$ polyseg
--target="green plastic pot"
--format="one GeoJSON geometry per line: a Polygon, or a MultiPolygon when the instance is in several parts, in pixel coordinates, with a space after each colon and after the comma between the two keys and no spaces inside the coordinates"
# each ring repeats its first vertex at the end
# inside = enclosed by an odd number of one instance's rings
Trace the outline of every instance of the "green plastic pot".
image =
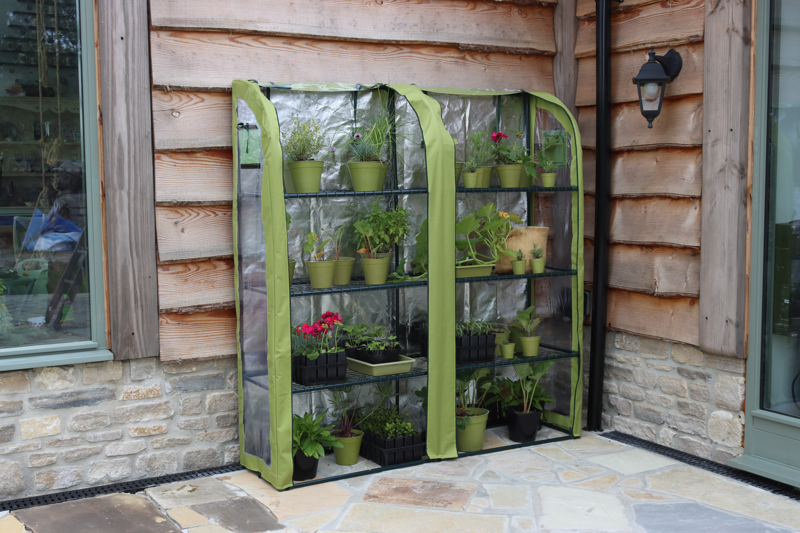
{"type": "Polygon", "coordinates": [[[544,273],[545,267],[545,258],[544,257],[537,259],[530,259],[532,273],[537,274],[544,273]]]}
{"type": "Polygon", "coordinates": [[[464,187],[469,189],[474,188],[478,188],[479,186],[478,181],[479,183],[479,175],[476,171],[472,173],[463,173],[462,175],[464,183],[464,187]]]}
{"type": "Polygon", "coordinates": [[[290,286],[293,282],[294,277],[295,273],[296,265],[296,260],[292,259],[289,259],[288,264],[289,262],[289,266],[290,286]]]}
{"type": "Polygon", "coordinates": [[[458,187],[459,181],[463,168],[464,162],[456,162],[455,167],[455,183],[456,187],[458,187]]]}
{"type": "Polygon", "coordinates": [[[509,330],[491,331],[495,336],[495,343],[496,345],[494,355],[497,356],[501,356],[502,354],[500,346],[502,345],[504,341],[508,339],[510,334],[509,330]]]}
{"type": "Polygon", "coordinates": [[[353,267],[355,261],[355,257],[341,257],[337,260],[332,260],[335,264],[333,279],[333,285],[349,285],[353,267]]]}
{"type": "Polygon", "coordinates": [[[513,359],[515,351],[515,345],[510,343],[508,344],[502,344],[498,345],[501,352],[502,357],[505,359],[513,359]]]}
{"type": "Polygon", "coordinates": [[[351,430],[352,437],[339,437],[334,435],[337,441],[341,443],[344,446],[341,448],[334,448],[334,454],[337,465],[353,465],[357,463],[360,452],[363,435],[362,430],[351,430]]]}
{"type": "Polygon", "coordinates": [[[519,187],[523,166],[521,165],[500,165],[496,167],[501,188],[510,188],[519,187]]]}
{"type": "Polygon", "coordinates": [[[525,260],[519,260],[515,261],[511,261],[512,271],[514,275],[523,275],[526,273],[527,261],[525,260]]]}
{"type": "Polygon", "coordinates": [[[520,180],[520,187],[530,187],[532,184],[532,179],[528,172],[523,169],[521,173],[520,180]]]}
{"type": "Polygon", "coordinates": [[[386,283],[391,263],[391,256],[389,257],[381,257],[373,259],[363,258],[362,256],[361,262],[364,273],[365,281],[367,285],[381,285],[386,283]]]}
{"type": "Polygon", "coordinates": [[[465,427],[463,431],[456,431],[456,438],[457,450],[461,452],[472,452],[482,450],[489,410],[482,408],[467,408],[466,411],[471,415],[468,417],[458,417],[465,419],[465,427]]]}
{"type": "Polygon", "coordinates": [[[335,269],[335,263],[331,261],[315,261],[306,263],[312,288],[317,289],[322,289],[331,288],[333,283],[333,277],[335,269]]]}
{"type": "Polygon", "coordinates": [[[320,190],[321,177],[323,168],[323,161],[298,161],[294,162],[289,162],[288,165],[294,187],[296,193],[318,193],[320,190]]]}
{"type": "Polygon", "coordinates": [[[493,166],[482,166],[477,168],[480,175],[479,180],[479,188],[486,188],[490,187],[491,181],[492,172],[493,166]]]}
{"type": "Polygon", "coordinates": [[[494,265],[490,264],[491,265],[478,265],[456,266],[456,278],[458,279],[476,277],[483,277],[490,276],[494,265]]]}
{"type": "Polygon", "coordinates": [[[557,174],[555,173],[541,173],[541,177],[542,181],[544,187],[554,187],[556,182],[556,178],[557,174]]]}
{"type": "Polygon", "coordinates": [[[353,189],[358,192],[383,190],[388,168],[388,163],[374,162],[350,162],[348,166],[353,184],[353,189]]]}
{"type": "Polygon", "coordinates": [[[539,350],[540,336],[532,337],[523,337],[518,338],[518,342],[520,343],[522,352],[525,357],[534,357],[538,356],[539,350]]]}

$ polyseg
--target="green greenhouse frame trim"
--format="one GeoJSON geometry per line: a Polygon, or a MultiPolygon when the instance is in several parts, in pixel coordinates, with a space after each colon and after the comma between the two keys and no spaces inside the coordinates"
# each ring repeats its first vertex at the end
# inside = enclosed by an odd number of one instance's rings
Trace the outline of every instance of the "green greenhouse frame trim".
{"type": "MultiPolygon", "coordinates": [[[[239,407],[240,461],[243,466],[256,472],[278,489],[292,488],[292,398],[290,320],[290,279],[286,266],[289,258],[284,203],[287,198],[369,195],[347,191],[325,192],[317,194],[288,194],[284,191],[283,160],[277,111],[268,98],[270,89],[327,92],[352,92],[383,89],[405,98],[417,116],[423,135],[428,189],[378,191],[380,195],[428,194],[429,253],[428,292],[429,330],[444,333],[429,336],[428,352],[439,355],[428,360],[427,460],[450,459],[470,454],[458,453],[456,447],[455,394],[456,369],[455,248],[455,150],[453,141],[442,120],[440,104],[425,93],[471,96],[523,95],[527,102],[529,132],[534,132],[537,109],[547,110],[571,137],[570,187],[552,188],[535,187],[513,189],[530,192],[561,190],[571,195],[571,268],[554,274],[571,276],[572,314],[571,349],[552,348],[541,359],[571,359],[571,398],[569,415],[544,411],[544,424],[566,432],[565,436],[478,452],[484,453],[579,437],[581,429],[583,344],[582,340],[584,264],[583,247],[584,219],[581,139],[576,119],[555,96],[544,92],[473,90],[419,87],[415,85],[281,84],[236,80],[232,82],[233,152],[238,154],[237,103],[240,99],[248,105],[260,126],[263,163],[261,178],[261,210],[266,251],[266,292],[276,296],[267,301],[267,369],[270,421],[269,433],[270,461],[245,452],[243,383],[253,377],[243,375],[241,336],[239,258],[235,252],[239,407]]],[[[238,204],[233,202],[234,249],[239,251],[238,204]]],[[[414,463],[345,474],[334,479],[339,479],[407,466],[414,463]]],[[[475,280],[514,279],[533,279],[540,276],[494,276],[475,280]]],[[[501,192],[509,189],[490,188],[469,190],[473,192],[501,192]]],[[[238,167],[234,164],[234,199],[238,188],[238,167]]],[[[458,368],[513,364],[512,360],[458,368]]],[[[358,381],[364,383],[386,379],[400,379],[404,375],[358,381]]],[[[297,484],[305,487],[313,481],[297,484]]]]}

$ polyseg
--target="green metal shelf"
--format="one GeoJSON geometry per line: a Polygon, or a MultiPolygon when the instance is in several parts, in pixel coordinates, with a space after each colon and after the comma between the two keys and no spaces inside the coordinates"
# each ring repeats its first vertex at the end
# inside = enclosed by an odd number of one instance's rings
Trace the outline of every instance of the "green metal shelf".
{"type": "Polygon", "coordinates": [[[348,197],[371,196],[392,196],[399,195],[428,194],[428,188],[411,188],[409,189],[390,189],[375,191],[350,191],[346,190],[336,191],[321,191],[318,193],[285,193],[284,196],[287,199],[318,198],[333,197],[348,197]]]}
{"type": "Polygon", "coordinates": [[[461,193],[482,193],[489,192],[493,193],[506,192],[574,192],[578,191],[578,186],[561,186],[553,187],[531,186],[529,187],[499,187],[477,188],[471,188],[457,187],[456,192],[461,193]]]}

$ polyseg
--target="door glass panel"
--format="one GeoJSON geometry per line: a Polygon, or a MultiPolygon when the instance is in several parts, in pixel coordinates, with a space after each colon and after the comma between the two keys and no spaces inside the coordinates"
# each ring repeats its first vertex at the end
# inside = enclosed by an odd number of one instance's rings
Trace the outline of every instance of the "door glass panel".
{"type": "Polygon", "coordinates": [[[81,96],[82,88],[80,26],[82,19],[77,0],[0,0],[0,133],[0,349],[91,340],[88,277],[88,252],[86,194],[81,96]]]}
{"type": "Polygon", "coordinates": [[[768,131],[769,137],[766,254],[767,263],[765,281],[764,335],[762,408],[800,418],[800,82],[800,3],[795,0],[774,0],[773,27],[770,58],[768,131]]]}

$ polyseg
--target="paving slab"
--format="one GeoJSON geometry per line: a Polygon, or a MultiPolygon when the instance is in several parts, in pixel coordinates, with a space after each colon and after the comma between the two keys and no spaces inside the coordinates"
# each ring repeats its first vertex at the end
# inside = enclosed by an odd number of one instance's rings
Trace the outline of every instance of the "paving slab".
{"type": "Polygon", "coordinates": [[[402,505],[441,508],[442,509],[465,509],[479,486],[473,483],[452,483],[404,478],[382,477],[370,485],[361,500],[367,502],[394,505],[402,505]]]}
{"type": "MultiPolygon", "coordinates": [[[[491,501],[491,507],[494,509],[525,509],[530,508],[531,504],[529,487],[517,485],[483,485],[488,493],[491,501]]],[[[478,503],[474,500],[473,503],[478,503]]]]}
{"type": "Polygon", "coordinates": [[[370,504],[358,503],[351,508],[342,520],[340,530],[379,533],[505,533],[508,529],[508,517],[504,516],[463,513],[426,509],[416,509],[405,507],[394,507],[370,504]]]}
{"type": "Polygon", "coordinates": [[[639,449],[629,449],[631,450],[615,453],[595,456],[588,458],[589,461],[625,475],[631,475],[649,471],[661,469],[679,463],[668,458],[639,449]]]}
{"type": "Polygon", "coordinates": [[[276,531],[284,528],[266,508],[254,499],[249,497],[213,502],[191,506],[193,510],[212,520],[216,523],[238,533],[262,533],[266,531],[276,531]]]}
{"type": "Polygon", "coordinates": [[[547,529],[565,529],[595,531],[601,530],[624,531],[630,531],[631,529],[623,504],[615,495],[564,487],[543,486],[538,488],[538,493],[542,510],[540,522],[541,527],[547,529]]]}
{"type": "Polygon", "coordinates": [[[206,518],[195,511],[186,507],[179,507],[168,511],[167,513],[170,518],[174,521],[182,528],[188,528],[210,524],[206,518]]]}
{"type": "Polygon", "coordinates": [[[23,524],[16,518],[12,516],[6,516],[0,519],[0,533],[26,533],[26,530],[23,524]]]}
{"type": "Polygon", "coordinates": [[[279,520],[284,520],[340,507],[348,501],[352,495],[349,491],[336,483],[328,483],[298,488],[281,492],[278,491],[262,480],[262,488],[258,489],[247,486],[242,488],[249,495],[267,507],[275,516],[279,520]]]}
{"type": "Polygon", "coordinates": [[[181,533],[167,517],[149,500],[145,496],[130,494],[113,494],[109,495],[26,509],[14,513],[25,525],[35,533],[143,533],[181,533]]]}
{"type": "Polygon", "coordinates": [[[648,533],[673,533],[680,531],[695,533],[715,533],[724,532],[747,533],[793,533],[793,530],[781,527],[768,525],[756,520],[719,511],[710,507],[696,503],[649,504],[633,504],[636,523],[648,533]]]}
{"type": "Polygon", "coordinates": [[[151,498],[163,509],[171,509],[179,507],[189,507],[200,504],[224,500],[239,498],[226,484],[212,477],[174,483],[153,488],[146,489],[146,494],[151,498]]]}
{"type": "Polygon", "coordinates": [[[569,440],[556,443],[559,447],[574,454],[591,455],[623,451],[630,449],[628,446],[600,437],[585,432],[579,439],[569,440]]]}
{"type": "Polygon", "coordinates": [[[290,524],[295,527],[299,528],[304,533],[313,533],[318,531],[322,527],[338,518],[341,511],[337,509],[332,510],[305,516],[291,521],[290,524]]]}

